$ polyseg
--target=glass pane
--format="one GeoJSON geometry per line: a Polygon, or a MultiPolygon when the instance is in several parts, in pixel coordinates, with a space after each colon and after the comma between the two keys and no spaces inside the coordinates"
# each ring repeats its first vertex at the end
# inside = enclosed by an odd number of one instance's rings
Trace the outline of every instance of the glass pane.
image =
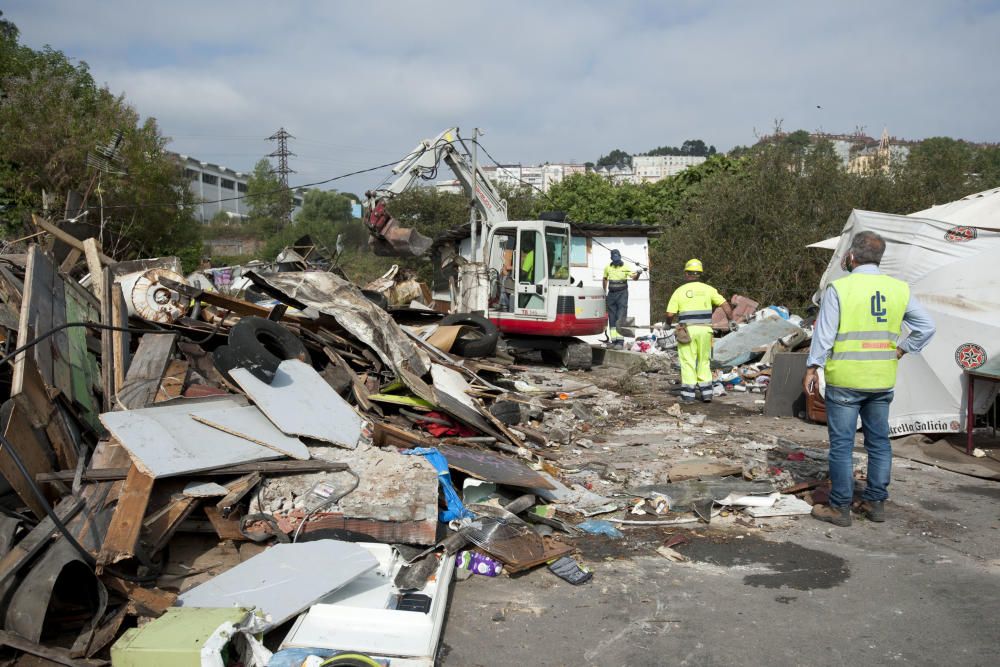
{"type": "Polygon", "coordinates": [[[538,244],[538,238],[540,235],[532,231],[522,231],[520,241],[519,270],[519,282],[536,284],[542,280],[542,263],[536,255],[536,248],[538,244]]]}
{"type": "Polygon", "coordinates": [[[558,279],[569,279],[569,236],[568,231],[560,229],[546,228],[546,245],[550,278],[558,279]]]}
{"type": "Polygon", "coordinates": [[[587,242],[587,238],[582,236],[575,236],[570,240],[572,241],[571,250],[571,264],[574,266],[588,266],[587,242]]]}

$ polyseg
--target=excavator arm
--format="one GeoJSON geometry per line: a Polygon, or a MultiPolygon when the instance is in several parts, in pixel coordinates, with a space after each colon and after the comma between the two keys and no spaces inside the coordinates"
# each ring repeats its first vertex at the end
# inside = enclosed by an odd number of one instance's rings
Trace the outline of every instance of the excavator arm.
{"type": "Polygon", "coordinates": [[[465,146],[457,128],[449,128],[433,139],[423,141],[391,170],[398,177],[387,185],[365,193],[364,220],[371,236],[370,242],[376,254],[384,256],[423,256],[429,249],[433,241],[414,229],[401,226],[387,211],[388,200],[412,187],[421,180],[435,179],[439,165],[443,162],[451,169],[485,226],[484,232],[496,224],[507,221],[507,205],[482,169],[472,167],[463,150],[465,146]]]}

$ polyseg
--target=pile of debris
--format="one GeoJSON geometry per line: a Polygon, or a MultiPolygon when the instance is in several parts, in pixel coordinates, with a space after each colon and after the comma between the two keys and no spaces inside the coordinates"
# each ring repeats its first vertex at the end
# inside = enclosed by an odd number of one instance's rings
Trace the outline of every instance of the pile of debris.
{"type": "MultiPolygon", "coordinates": [[[[184,278],[177,258],[115,262],[93,238],[78,239],[58,225],[35,218],[39,233],[22,254],[0,254],[0,334],[4,341],[1,473],[6,482],[0,521],[0,609],[5,615],[0,645],[62,664],[157,664],[170,651],[213,657],[213,664],[300,664],[306,655],[330,656],[343,649],[394,658],[393,664],[433,664],[455,563],[467,573],[517,572],[544,565],[568,581],[579,584],[590,576],[570,558],[574,528],[556,517],[552,504],[574,495],[555,478],[540,421],[543,411],[570,397],[510,379],[507,362],[494,358],[464,358],[447,353],[464,327],[429,323],[402,325],[373,297],[336,273],[317,269],[299,256],[272,272],[241,270],[245,299],[216,288],[207,274],[184,278]]],[[[395,300],[419,300],[420,287],[395,300]]]]}

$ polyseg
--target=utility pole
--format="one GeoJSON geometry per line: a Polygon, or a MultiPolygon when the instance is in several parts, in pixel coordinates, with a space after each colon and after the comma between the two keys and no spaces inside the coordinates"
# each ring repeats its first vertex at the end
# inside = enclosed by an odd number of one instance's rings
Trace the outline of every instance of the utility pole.
{"type": "MultiPolygon", "coordinates": [[[[288,150],[288,139],[295,138],[282,127],[278,131],[266,139],[269,141],[276,141],[279,147],[271,153],[267,157],[275,157],[278,161],[278,166],[274,171],[278,176],[283,188],[287,191],[289,187],[288,182],[288,174],[297,173],[288,166],[288,158],[296,155],[288,150]]],[[[288,200],[289,204],[283,215],[284,222],[287,226],[291,221],[292,206],[292,195],[289,191],[288,200]]]]}

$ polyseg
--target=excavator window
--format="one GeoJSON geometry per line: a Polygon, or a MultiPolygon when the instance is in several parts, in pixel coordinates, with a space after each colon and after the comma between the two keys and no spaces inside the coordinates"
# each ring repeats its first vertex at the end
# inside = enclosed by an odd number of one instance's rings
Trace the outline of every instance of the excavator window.
{"type": "Polygon", "coordinates": [[[546,248],[548,260],[549,278],[563,280],[570,278],[570,242],[568,230],[552,227],[546,227],[546,248]]]}

